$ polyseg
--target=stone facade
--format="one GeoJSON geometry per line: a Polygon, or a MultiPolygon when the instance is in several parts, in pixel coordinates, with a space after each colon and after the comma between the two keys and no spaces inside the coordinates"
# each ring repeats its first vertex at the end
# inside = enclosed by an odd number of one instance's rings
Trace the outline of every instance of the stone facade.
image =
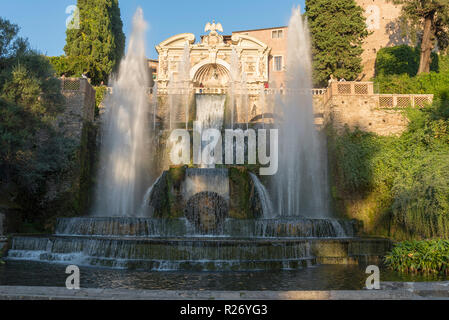
{"type": "Polygon", "coordinates": [[[259,87],[268,81],[268,60],[270,49],[266,44],[251,36],[242,34],[235,34],[229,38],[221,35],[212,30],[208,35],[201,37],[201,43],[195,43],[195,35],[187,33],[176,35],[164,41],[156,47],[159,55],[159,61],[157,81],[159,91],[169,87],[169,81],[189,81],[194,88],[227,88],[231,82],[242,82],[242,77],[246,76],[246,80],[249,89],[259,87]],[[187,49],[189,58],[187,79],[182,78],[181,64],[187,49]],[[233,51],[236,55],[235,70],[231,70],[233,62],[233,51]]]}
{"type": "Polygon", "coordinates": [[[384,47],[389,47],[409,43],[408,39],[402,37],[400,28],[399,19],[401,12],[401,6],[393,4],[391,1],[385,0],[356,0],[356,3],[364,9],[365,13],[367,29],[371,33],[365,40],[363,46],[364,51],[362,55],[362,59],[363,71],[359,78],[361,80],[369,80],[374,77],[377,52],[384,47]]]}
{"type": "Polygon", "coordinates": [[[280,27],[253,30],[237,31],[232,32],[232,35],[242,34],[243,35],[248,35],[257,39],[266,44],[271,49],[270,52],[268,62],[269,86],[271,88],[280,88],[285,86],[285,69],[287,54],[287,39],[288,27],[284,26],[280,27]]]}

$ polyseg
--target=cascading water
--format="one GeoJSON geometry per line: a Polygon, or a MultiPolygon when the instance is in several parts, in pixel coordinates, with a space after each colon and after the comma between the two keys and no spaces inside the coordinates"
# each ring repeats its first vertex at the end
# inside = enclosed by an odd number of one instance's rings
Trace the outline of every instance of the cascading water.
{"type": "Polygon", "coordinates": [[[244,124],[246,124],[245,129],[248,130],[249,126],[249,98],[248,89],[247,76],[245,72],[242,72],[242,80],[240,89],[240,107],[243,112],[244,119],[242,119],[244,124]]]}
{"type": "Polygon", "coordinates": [[[150,201],[154,188],[159,182],[162,178],[164,176],[160,175],[147,191],[146,191],[141,205],[140,212],[139,216],[145,216],[148,211],[150,211],[149,214],[151,215],[152,211],[148,209],[151,209],[150,201]]]}
{"type": "Polygon", "coordinates": [[[230,128],[233,129],[234,127],[235,116],[234,111],[236,103],[236,96],[237,80],[240,79],[239,60],[239,58],[237,52],[235,48],[233,48],[231,54],[230,72],[231,76],[231,80],[229,86],[229,99],[230,101],[229,106],[231,110],[230,128]]]}
{"type": "Polygon", "coordinates": [[[189,96],[188,91],[189,93],[190,70],[190,50],[189,45],[186,41],[184,48],[182,59],[180,66],[180,73],[182,84],[183,93],[182,94],[182,103],[184,107],[185,129],[188,130],[189,114],[188,110],[189,106],[189,96]]]}
{"type": "Polygon", "coordinates": [[[224,111],[226,96],[224,95],[196,95],[197,113],[197,117],[196,121],[200,122],[202,129],[213,128],[220,130],[222,129],[224,118],[224,111]]]}
{"type": "Polygon", "coordinates": [[[153,117],[152,122],[153,120],[153,131],[157,130],[156,129],[156,121],[158,106],[158,101],[157,96],[158,98],[158,93],[157,95],[158,89],[157,82],[155,82],[152,89],[152,96],[151,101],[153,117]]]}
{"type": "MultiPolygon", "coordinates": [[[[203,149],[209,143],[203,140],[205,138],[203,135],[204,130],[209,129],[216,129],[221,131],[224,121],[224,116],[226,96],[224,95],[196,95],[197,114],[196,119],[197,125],[195,129],[202,138],[201,144],[203,149]]],[[[216,163],[219,161],[219,155],[214,153],[212,154],[208,154],[206,160],[201,154],[202,163],[200,166],[203,168],[214,168],[216,163]]],[[[214,149],[213,145],[211,148],[214,149]]]]}
{"type": "Polygon", "coordinates": [[[253,182],[259,197],[262,208],[263,216],[264,219],[267,219],[274,218],[275,212],[274,212],[272,203],[268,192],[264,185],[263,185],[255,174],[251,173],[250,172],[250,176],[253,182]]]}
{"type": "Polygon", "coordinates": [[[276,121],[279,128],[279,169],[274,179],[274,190],[276,195],[277,209],[281,216],[304,216],[314,218],[329,217],[327,170],[327,162],[324,142],[320,137],[315,127],[313,105],[311,90],[311,79],[312,73],[309,31],[306,23],[301,16],[300,9],[296,7],[293,11],[288,30],[287,72],[286,93],[280,107],[280,120],[276,121]]]}
{"type": "Polygon", "coordinates": [[[133,30],[130,39],[126,56],[120,65],[118,76],[112,83],[113,94],[107,97],[105,103],[106,107],[102,148],[101,149],[101,162],[104,166],[99,173],[99,181],[94,214],[98,216],[125,216],[134,215],[138,210],[143,194],[148,183],[145,178],[149,175],[144,173],[149,157],[146,153],[146,140],[149,136],[147,119],[148,111],[148,103],[147,90],[149,83],[146,61],[145,46],[145,33],[147,25],[143,18],[143,11],[139,8],[133,18],[133,30]]]}
{"type": "Polygon", "coordinates": [[[187,168],[186,171],[182,189],[183,197],[187,200],[196,194],[201,192],[208,191],[214,192],[228,200],[230,196],[229,193],[229,178],[227,169],[221,169],[209,168],[205,169],[191,168],[187,168]]]}

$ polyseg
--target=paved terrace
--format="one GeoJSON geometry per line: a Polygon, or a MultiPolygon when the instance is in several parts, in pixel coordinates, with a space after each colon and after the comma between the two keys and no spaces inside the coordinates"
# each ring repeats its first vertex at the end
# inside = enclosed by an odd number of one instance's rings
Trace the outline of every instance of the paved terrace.
{"type": "Polygon", "coordinates": [[[449,300],[449,282],[422,282],[416,283],[406,282],[402,283],[396,282],[383,282],[380,290],[336,291],[180,291],[146,290],[108,289],[90,289],[70,290],[60,287],[34,287],[12,286],[0,286],[0,300],[15,300],[19,299],[34,300],[429,300],[449,300]]]}

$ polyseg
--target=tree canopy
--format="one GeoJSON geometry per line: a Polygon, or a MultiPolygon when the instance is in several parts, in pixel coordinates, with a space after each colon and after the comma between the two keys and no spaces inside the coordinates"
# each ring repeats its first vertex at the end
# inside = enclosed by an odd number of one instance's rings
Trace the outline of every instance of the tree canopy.
{"type": "Polygon", "coordinates": [[[347,80],[355,80],[362,70],[362,60],[361,55],[363,52],[362,44],[364,39],[369,35],[366,29],[366,23],[363,13],[363,9],[356,4],[354,0],[306,0],[306,14],[312,38],[312,46],[314,77],[314,85],[319,86],[325,85],[331,75],[337,78],[343,78],[347,80]]]}
{"type": "Polygon", "coordinates": [[[403,26],[414,39],[418,33],[421,52],[418,74],[430,72],[430,67],[432,58],[431,54],[437,44],[440,50],[446,49],[449,44],[449,0],[391,0],[393,3],[402,5],[402,11],[401,18],[403,22],[403,26]]]}
{"type": "Polygon", "coordinates": [[[48,59],[44,56],[30,49],[26,39],[18,37],[19,27],[4,19],[0,18],[0,80],[0,185],[14,184],[24,191],[30,194],[37,193],[44,183],[47,175],[51,172],[63,170],[67,166],[69,157],[73,146],[72,142],[57,134],[53,126],[54,118],[62,111],[64,101],[60,91],[60,81],[54,77],[54,71],[48,59]]]}
{"type": "Polygon", "coordinates": [[[107,83],[109,75],[117,70],[118,65],[124,53],[125,43],[125,36],[122,30],[123,24],[120,15],[118,0],[78,0],[77,5],[79,12],[79,28],[68,28],[66,34],[66,43],[64,50],[66,55],[65,62],[57,61],[61,65],[66,65],[67,71],[67,75],[81,76],[86,71],[93,84],[97,85],[102,82],[107,83]]]}

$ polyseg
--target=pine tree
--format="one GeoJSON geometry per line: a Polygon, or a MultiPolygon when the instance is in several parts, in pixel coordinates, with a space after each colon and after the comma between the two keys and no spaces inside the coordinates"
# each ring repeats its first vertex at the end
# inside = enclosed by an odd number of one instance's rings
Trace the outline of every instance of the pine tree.
{"type": "Polygon", "coordinates": [[[420,62],[418,73],[429,73],[431,64],[431,54],[437,43],[439,50],[445,49],[449,44],[449,0],[391,0],[393,3],[402,5],[402,12],[401,17],[407,28],[409,33],[413,36],[418,33],[421,39],[420,47],[421,51],[420,62]]]}
{"type": "Polygon", "coordinates": [[[355,80],[362,70],[362,60],[361,55],[363,51],[362,47],[363,41],[368,35],[365,19],[363,15],[363,9],[352,0],[306,0],[306,14],[312,38],[312,46],[314,77],[314,86],[325,86],[331,75],[337,78],[343,78],[347,80],[355,80]]]}
{"type": "Polygon", "coordinates": [[[117,70],[120,61],[124,53],[125,43],[125,36],[122,30],[123,24],[120,15],[120,10],[118,4],[118,0],[78,0],[77,4],[79,11],[79,29],[68,29],[66,33],[66,45],[64,48],[67,58],[68,69],[68,74],[78,76],[86,71],[93,84],[97,85],[103,82],[107,83],[109,75],[117,70]]]}

